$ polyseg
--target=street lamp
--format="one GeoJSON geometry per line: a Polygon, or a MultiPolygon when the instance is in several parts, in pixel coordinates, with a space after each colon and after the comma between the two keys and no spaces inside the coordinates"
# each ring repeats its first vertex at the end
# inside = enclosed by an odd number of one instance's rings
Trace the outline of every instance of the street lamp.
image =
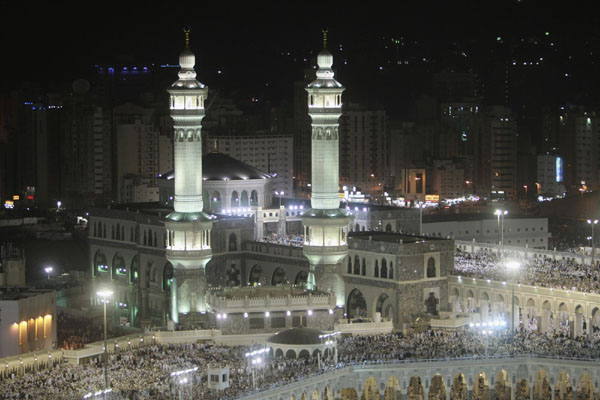
{"type": "Polygon", "coordinates": [[[498,222],[500,225],[500,221],[501,219],[500,233],[501,239],[500,243],[501,247],[500,252],[501,259],[501,263],[502,267],[504,267],[503,260],[504,240],[503,242],[504,224],[504,219],[508,212],[507,210],[501,210],[499,209],[495,211],[495,216],[496,214],[498,218],[498,222]]]}
{"type": "Polygon", "coordinates": [[[512,283],[512,290],[511,309],[512,307],[511,314],[511,335],[513,346],[514,344],[514,337],[515,325],[514,327],[515,313],[514,301],[515,293],[515,276],[521,265],[518,261],[513,260],[506,263],[507,268],[511,271],[512,283]]]}
{"type": "Polygon", "coordinates": [[[527,185],[523,185],[523,186],[525,190],[525,197],[527,200],[528,196],[528,187],[527,185]]]}
{"type": "Polygon", "coordinates": [[[594,225],[598,224],[599,220],[598,219],[594,219],[594,220],[589,219],[588,218],[587,223],[591,225],[592,231],[591,229],[592,237],[591,235],[592,247],[592,268],[595,264],[595,249],[594,230],[594,225]]]}
{"type": "Polygon", "coordinates": [[[113,292],[109,290],[100,290],[102,291],[97,291],[97,295],[102,299],[104,312],[104,361],[103,365],[104,375],[104,386],[105,392],[108,388],[107,367],[108,360],[107,343],[107,320],[106,305],[108,301],[108,298],[112,296],[113,292]]]}
{"type": "Polygon", "coordinates": [[[50,273],[53,271],[53,267],[49,266],[47,267],[45,267],[44,270],[46,273],[48,277],[48,280],[50,280],[50,273]]]}
{"type": "Polygon", "coordinates": [[[278,195],[278,208],[282,207],[281,206],[281,198],[284,194],[284,191],[276,191],[274,192],[277,197],[278,195]]]}

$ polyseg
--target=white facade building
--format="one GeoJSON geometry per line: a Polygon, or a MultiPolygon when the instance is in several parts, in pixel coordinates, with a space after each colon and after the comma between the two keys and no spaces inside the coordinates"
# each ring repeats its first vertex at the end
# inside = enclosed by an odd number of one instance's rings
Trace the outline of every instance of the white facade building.
{"type": "MultiPolygon", "coordinates": [[[[485,243],[499,243],[501,239],[500,230],[501,224],[497,218],[489,219],[460,219],[460,216],[452,216],[455,220],[445,219],[435,223],[433,218],[427,218],[423,223],[423,234],[427,236],[434,236],[458,240],[473,241],[485,243]]],[[[548,218],[504,218],[504,244],[508,246],[526,247],[542,249],[547,249],[550,235],[548,228],[548,218]]]]}
{"type": "Polygon", "coordinates": [[[294,158],[293,139],[293,135],[255,135],[251,136],[226,136],[208,137],[209,142],[215,140],[218,150],[234,158],[242,161],[273,176],[273,190],[279,193],[283,192],[285,197],[293,197],[293,162],[294,158]]]}
{"type": "Polygon", "coordinates": [[[56,292],[47,290],[37,290],[24,287],[7,288],[3,286],[0,290],[0,357],[7,357],[39,350],[52,350],[56,345],[56,292]]]}

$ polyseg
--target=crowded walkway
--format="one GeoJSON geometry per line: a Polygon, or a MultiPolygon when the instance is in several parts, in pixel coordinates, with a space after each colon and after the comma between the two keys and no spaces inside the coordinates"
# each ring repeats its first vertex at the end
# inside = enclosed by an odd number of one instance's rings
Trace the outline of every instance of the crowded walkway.
{"type": "MultiPolygon", "coordinates": [[[[475,330],[465,328],[454,331],[431,330],[405,337],[399,334],[346,336],[338,338],[338,363],[331,357],[322,360],[321,365],[313,358],[302,359],[266,358],[255,371],[255,383],[252,377],[252,368],[244,355],[250,348],[243,346],[228,347],[212,344],[149,345],[145,347],[112,354],[108,366],[109,385],[112,389],[111,399],[177,399],[180,390],[194,394],[202,394],[202,399],[233,399],[257,388],[262,390],[290,383],[327,370],[359,363],[386,363],[407,360],[500,357],[512,355],[525,355],[541,357],[555,357],[600,360],[600,341],[598,337],[574,339],[562,334],[550,336],[526,330],[517,333],[514,343],[505,331],[490,335],[481,335],[475,330]],[[230,366],[230,387],[220,392],[209,389],[207,385],[207,370],[209,365],[230,366]],[[170,374],[175,371],[188,369],[198,367],[197,373],[190,373],[187,385],[180,385],[170,374]]],[[[82,398],[85,394],[101,390],[104,386],[102,367],[99,361],[84,365],[61,364],[49,369],[26,373],[23,377],[12,375],[0,381],[0,399],[65,399],[82,398]]]]}
{"type": "MultiPolygon", "coordinates": [[[[546,257],[537,257],[533,259],[525,259],[509,252],[505,252],[504,259],[505,263],[516,259],[522,263],[515,277],[517,283],[541,287],[579,291],[600,294],[600,271],[572,260],[556,260],[546,257]]],[[[511,280],[511,274],[506,267],[502,267],[502,263],[498,253],[480,250],[474,253],[455,250],[453,275],[472,277],[482,279],[490,279],[498,281],[507,281],[511,280]]]]}

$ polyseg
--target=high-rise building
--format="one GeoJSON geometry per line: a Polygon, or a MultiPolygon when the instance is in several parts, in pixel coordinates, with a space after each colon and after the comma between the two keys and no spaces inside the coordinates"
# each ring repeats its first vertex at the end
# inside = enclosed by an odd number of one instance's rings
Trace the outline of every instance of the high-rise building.
{"type": "Polygon", "coordinates": [[[481,156],[486,157],[481,160],[483,162],[477,166],[483,169],[485,175],[489,170],[489,191],[491,198],[496,199],[517,200],[517,194],[516,186],[517,180],[517,124],[515,119],[509,108],[504,106],[489,106],[486,111],[482,134],[486,138],[481,143],[485,145],[489,142],[489,148],[482,151],[481,156]]]}
{"type": "Polygon", "coordinates": [[[538,195],[553,196],[562,195],[565,193],[564,178],[564,163],[563,158],[557,155],[549,154],[537,155],[537,178],[536,187],[531,189],[538,195]]]}
{"type": "Polygon", "coordinates": [[[347,236],[350,217],[344,209],[340,209],[339,186],[339,120],[342,110],[341,95],[345,88],[334,79],[334,73],[331,68],[333,64],[333,57],[326,47],[326,36],[324,36],[324,47],[318,55],[318,69],[316,73],[316,79],[307,86],[308,98],[308,112],[312,122],[311,140],[312,144],[311,161],[311,208],[304,213],[302,219],[304,230],[304,242],[303,253],[309,259],[310,267],[306,286],[312,290],[317,287],[321,290],[336,293],[336,306],[343,307],[345,303],[345,284],[342,276],[343,270],[341,262],[348,254],[347,236]]]}
{"type": "Polygon", "coordinates": [[[600,169],[600,160],[598,156],[598,151],[600,148],[600,124],[596,114],[597,113],[574,109],[576,110],[566,110],[560,117],[560,154],[564,156],[565,168],[565,184],[567,191],[575,192],[592,188],[596,188],[600,183],[600,178],[597,176],[600,169]]]}
{"type": "Polygon", "coordinates": [[[154,109],[142,107],[129,103],[113,108],[113,131],[115,136],[117,151],[115,163],[116,167],[115,172],[118,181],[117,188],[117,199],[120,203],[143,202],[151,202],[158,201],[158,189],[157,180],[161,172],[166,172],[169,167],[166,162],[160,163],[163,157],[169,159],[172,152],[171,142],[166,138],[161,139],[156,113],[154,109]],[[168,168],[161,170],[161,166],[168,168]]]}
{"type": "Polygon", "coordinates": [[[340,137],[340,164],[344,166],[340,177],[342,185],[354,186],[363,192],[373,195],[383,194],[384,188],[392,183],[390,137],[387,129],[386,112],[382,109],[369,109],[356,104],[351,104],[344,108],[339,127],[340,137]]]}
{"type": "Polygon", "coordinates": [[[196,80],[195,57],[189,48],[189,30],[186,30],[186,46],[179,59],[181,67],[178,80],[169,87],[171,116],[173,120],[174,146],[174,172],[175,186],[174,211],[166,217],[165,226],[167,233],[166,257],[172,263],[175,273],[171,287],[172,300],[171,305],[171,319],[179,323],[180,313],[192,321],[200,319],[206,315],[206,304],[207,282],[205,272],[205,267],[212,257],[210,236],[213,217],[203,212],[202,184],[202,148],[201,125],[205,112],[205,102],[209,89],[203,84],[196,80]]]}
{"type": "Polygon", "coordinates": [[[113,156],[111,139],[112,137],[110,113],[106,108],[95,103],[88,94],[84,93],[85,89],[76,89],[82,86],[89,85],[86,81],[80,81],[74,85],[74,94],[65,100],[65,123],[63,132],[64,164],[62,171],[63,180],[63,203],[78,207],[108,204],[113,199],[112,170],[112,162],[113,156]]]}

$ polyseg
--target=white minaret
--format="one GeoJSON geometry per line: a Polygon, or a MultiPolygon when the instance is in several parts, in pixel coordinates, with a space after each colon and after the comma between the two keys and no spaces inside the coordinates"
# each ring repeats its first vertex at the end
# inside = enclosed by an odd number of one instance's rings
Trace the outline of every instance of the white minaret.
{"type": "Polygon", "coordinates": [[[341,261],[348,255],[347,237],[350,215],[343,209],[339,209],[339,137],[338,130],[342,107],[341,97],[344,87],[334,79],[334,74],[332,70],[333,56],[326,48],[326,37],[327,31],[323,31],[324,36],[323,41],[324,47],[318,55],[318,69],[316,73],[317,79],[308,85],[308,112],[312,122],[312,160],[311,209],[303,213],[304,237],[304,254],[310,261],[310,270],[307,283],[308,288],[334,292],[336,296],[336,305],[342,307],[346,303],[341,261]]]}
{"type": "Polygon", "coordinates": [[[203,213],[202,186],[202,155],[201,122],[205,115],[204,105],[208,90],[206,86],[196,80],[195,57],[189,48],[189,29],[185,29],[185,48],[179,58],[181,68],[178,79],[168,90],[170,97],[170,112],[174,126],[174,168],[175,189],[174,212],[166,216],[165,227],[167,231],[166,257],[174,266],[174,277],[171,287],[171,313],[173,321],[179,322],[179,313],[193,316],[206,311],[206,296],[207,284],[204,272],[205,266],[212,257],[210,238],[213,216],[203,213]]]}

